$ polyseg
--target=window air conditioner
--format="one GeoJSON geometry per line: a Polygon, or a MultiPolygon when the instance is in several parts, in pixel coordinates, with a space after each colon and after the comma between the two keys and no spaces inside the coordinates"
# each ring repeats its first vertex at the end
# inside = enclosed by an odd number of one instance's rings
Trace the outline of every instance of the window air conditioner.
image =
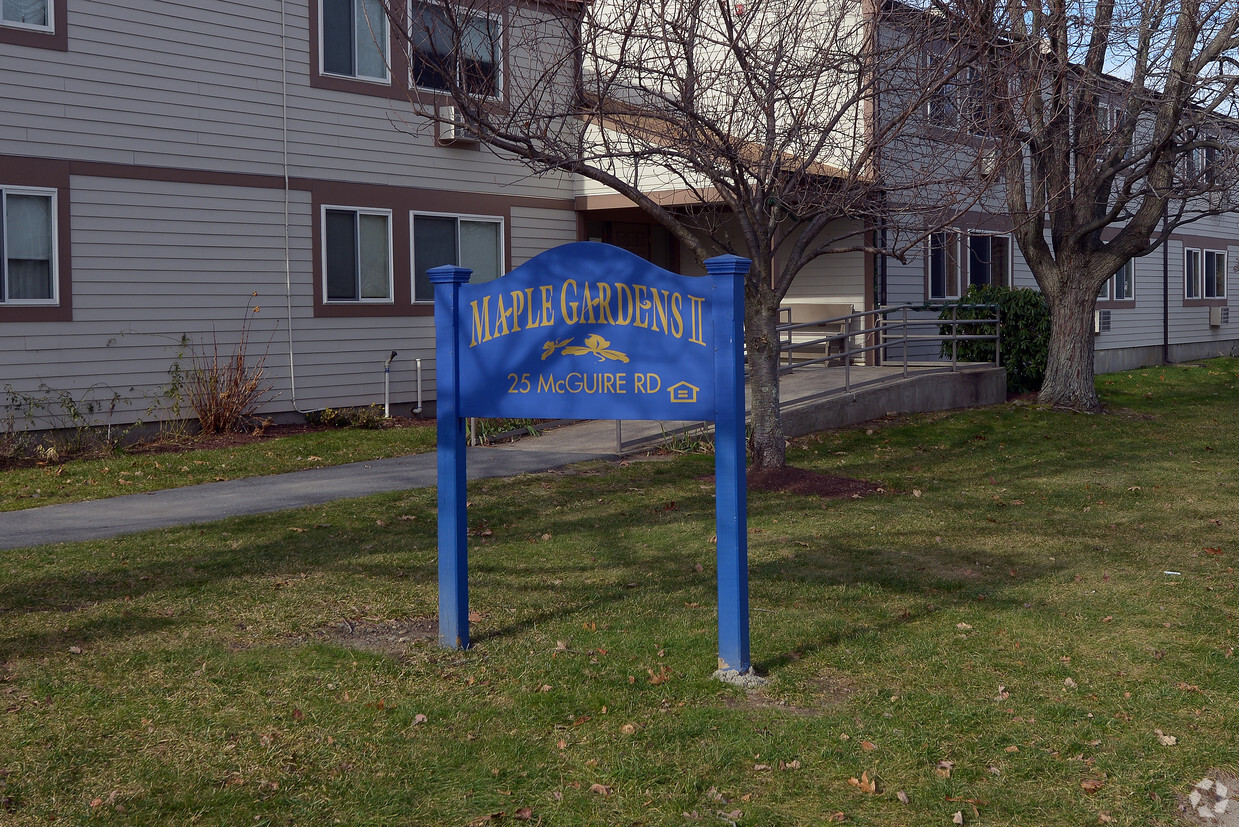
{"type": "Polygon", "coordinates": [[[1229,323],[1229,307],[1218,306],[1209,308],[1209,323],[1211,327],[1219,327],[1229,323]]]}
{"type": "Polygon", "coordinates": [[[439,120],[437,125],[438,133],[437,139],[439,144],[448,145],[465,145],[478,143],[478,139],[475,134],[466,129],[463,114],[454,106],[449,105],[439,107],[439,120]]]}
{"type": "Polygon", "coordinates": [[[1094,316],[1094,334],[1099,334],[1103,332],[1107,332],[1111,330],[1111,310],[1096,310],[1094,316]]]}

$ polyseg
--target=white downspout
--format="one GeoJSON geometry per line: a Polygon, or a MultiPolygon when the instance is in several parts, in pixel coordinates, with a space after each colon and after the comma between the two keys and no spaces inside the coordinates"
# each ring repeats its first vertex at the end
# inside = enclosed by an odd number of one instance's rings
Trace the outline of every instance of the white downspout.
{"type": "Polygon", "coordinates": [[[301,409],[297,399],[295,371],[294,329],[293,318],[290,241],[290,189],[288,135],[288,119],[286,23],[286,10],[287,0],[281,0],[280,5],[281,15],[280,30],[281,78],[281,119],[282,163],[284,184],[283,193],[283,229],[284,263],[286,286],[286,320],[288,335],[288,350],[290,393],[292,406],[296,412],[304,415],[310,412],[301,409]]]}

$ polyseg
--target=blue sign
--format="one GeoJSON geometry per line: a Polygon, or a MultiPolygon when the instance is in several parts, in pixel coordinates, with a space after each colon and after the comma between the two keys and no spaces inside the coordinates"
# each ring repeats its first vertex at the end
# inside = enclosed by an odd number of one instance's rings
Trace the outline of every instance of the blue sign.
{"type": "Polygon", "coordinates": [[[743,282],[750,262],[730,255],[708,260],[706,277],[678,276],[610,244],[579,242],[548,250],[495,281],[470,285],[468,269],[444,265],[428,272],[435,289],[439,500],[440,644],[464,649],[468,644],[466,515],[464,421],[469,417],[592,418],[715,421],[716,438],[716,493],[719,575],[720,668],[748,672],[747,548],[743,384],[743,282]]]}

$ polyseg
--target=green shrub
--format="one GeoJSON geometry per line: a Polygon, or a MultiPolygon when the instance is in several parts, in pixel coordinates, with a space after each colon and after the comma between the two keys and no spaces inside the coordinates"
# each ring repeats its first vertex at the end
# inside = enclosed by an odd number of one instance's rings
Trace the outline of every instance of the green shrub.
{"type": "MultiPolygon", "coordinates": [[[[1001,323],[1000,364],[1007,369],[1007,388],[1009,393],[1027,393],[1039,390],[1045,376],[1050,330],[1049,307],[1040,292],[1027,288],[1011,288],[994,284],[981,287],[971,286],[957,304],[946,305],[940,314],[940,320],[988,318],[993,315],[991,308],[966,305],[998,305],[1001,323]]],[[[981,340],[970,340],[957,343],[957,356],[962,361],[994,361],[994,342],[981,340]]],[[[974,334],[994,334],[993,325],[975,325],[962,332],[974,334]]],[[[942,344],[942,355],[949,357],[953,346],[949,341],[942,344]]],[[[942,326],[942,335],[950,335],[950,326],[942,326]]]]}

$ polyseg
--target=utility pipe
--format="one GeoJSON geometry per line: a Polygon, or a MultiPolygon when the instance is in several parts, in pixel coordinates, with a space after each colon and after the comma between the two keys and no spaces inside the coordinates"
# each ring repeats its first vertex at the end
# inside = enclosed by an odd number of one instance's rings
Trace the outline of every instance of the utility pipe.
{"type": "Polygon", "coordinates": [[[391,363],[397,357],[397,353],[394,349],[387,359],[384,366],[384,418],[390,418],[389,384],[390,368],[391,363]]]}

